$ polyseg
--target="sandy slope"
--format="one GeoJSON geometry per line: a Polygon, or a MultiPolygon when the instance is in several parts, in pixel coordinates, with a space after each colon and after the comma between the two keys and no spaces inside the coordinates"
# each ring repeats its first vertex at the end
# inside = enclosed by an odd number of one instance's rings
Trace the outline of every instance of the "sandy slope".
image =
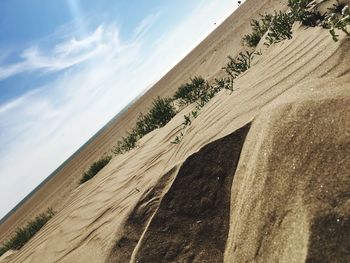
{"type": "Polygon", "coordinates": [[[259,13],[270,12],[281,7],[280,1],[274,0],[264,0],[262,1],[248,1],[222,24],[184,59],[177,65],[116,120],[115,120],[95,139],[90,143],[60,170],[55,177],[47,183],[28,200],[12,215],[3,223],[0,226],[0,242],[7,238],[17,227],[23,225],[36,215],[50,207],[59,211],[65,204],[70,194],[76,187],[80,179],[82,172],[88,168],[91,163],[100,157],[103,153],[108,152],[122,134],[132,126],[140,112],[145,112],[155,97],[172,95],[180,85],[188,81],[190,77],[200,75],[210,78],[217,75],[221,71],[221,67],[225,64],[228,54],[236,55],[242,48],[241,43],[241,36],[249,32],[250,28],[249,23],[252,17],[257,17],[259,13]]]}
{"type": "Polygon", "coordinates": [[[254,121],[244,146],[231,191],[231,222],[225,257],[225,262],[231,262],[233,258],[239,262],[348,262],[350,258],[349,248],[350,218],[350,96],[348,79],[337,80],[324,78],[322,82],[310,81],[288,91],[262,112],[254,121]]]}
{"type": "MultiPolygon", "coordinates": [[[[10,255],[4,262],[245,262],[310,262],[332,261],[348,262],[350,258],[349,222],[350,164],[350,74],[349,38],[334,43],[326,30],[319,28],[306,29],[295,26],[294,38],[269,48],[256,61],[255,65],[236,81],[234,92],[222,91],[207,104],[186,131],[182,141],[178,146],[169,143],[181,129],[183,117],[190,107],[179,114],[164,127],[149,134],[142,138],[139,147],[126,154],[115,157],[95,178],[73,191],[62,210],[18,253],[10,255]]],[[[192,54],[159,82],[174,83],[187,78],[188,72],[216,72],[224,63],[224,56],[210,57],[208,50],[233,48],[238,52],[240,46],[236,39],[232,48],[230,40],[240,38],[245,29],[233,23],[240,16],[250,18],[247,12],[256,13],[260,5],[272,8],[274,3],[279,8],[279,1],[261,1],[247,0],[246,4],[207,39],[192,54]],[[201,62],[201,49],[210,63],[201,62]]],[[[146,97],[157,94],[155,87],[146,97]]]]}

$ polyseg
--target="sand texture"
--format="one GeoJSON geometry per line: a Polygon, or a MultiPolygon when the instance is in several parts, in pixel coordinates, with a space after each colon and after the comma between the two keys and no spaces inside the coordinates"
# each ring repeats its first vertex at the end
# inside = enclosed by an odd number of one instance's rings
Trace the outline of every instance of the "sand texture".
{"type": "MultiPolygon", "coordinates": [[[[66,169],[76,167],[76,173],[68,172],[55,178],[42,188],[40,194],[44,196],[56,183],[58,192],[65,194],[58,212],[21,250],[6,257],[0,262],[118,262],[122,263],[193,262],[350,262],[350,39],[341,34],[339,42],[334,42],[327,31],[319,27],[306,29],[298,25],[293,28],[293,39],[263,49],[263,55],[258,57],[251,68],[236,80],[234,92],[223,90],[201,109],[198,116],[184,132],[183,140],[177,146],[170,143],[182,129],[183,115],[191,111],[194,106],[189,106],[179,113],[165,126],[148,134],[139,141],[138,147],[125,154],[117,156],[94,178],[77,188],[73,187],[80,178],[80,173],[97,155],[106,152],[121,132],[120,127],[126,128],[156,95],[171,94],[190,77],[199,74],[210,79],[221,74],[228,54],[234,55],[243,49],[240,42],[243,35],[249,31],[249,21],[260,13],[282,8],[280,1],[248,0],[240,8],[116,121],[87,146],[66,169]],[[65,184],[70,185],[63,191],[65,184]]],[[[34,195],[17,214],[18,219],[9,219],[4,223],[12,228],[27,217],[26,211],[35,205],[34,195]]],[[[46,197],[50,204],[58,203],[63,195],[54,193],[46,197]]]]}
{"type": "Polygon", "coordinates": [[[17,227],[22,226],[36,215],[45,211],[48,207],[52,207],[59,211],[64,207],[71,193],[76,187],[80,179],[82,174],[89,166],[94,161],[100,158],[102,154],[109,152],[111,148],[122,135],[133,126],[140,112],[145,112],[151,104],[152,100],[158,96],[172,96],[181,84],[186,83],[192,76],[201,75],[206,78],[211,79],[222,74],[222,68],[226,61],[229,54],[235,55],[242,50],[241,39],[242,35],[249,33],[250,29],[249,23],[253,17],[258,17],[260,13],[269,12],[282,7],[281,1],[271,0],[265,0],[263,1],[249,1],[238,10],[231,16],[200,44],[186,57],[140,98],[116,118],[109,123],[100,133],[70,160],[57,172],[56,176],[51,179],[23,204],[4,222],[0,223],[0,242],[7,238],[17,227]]]}

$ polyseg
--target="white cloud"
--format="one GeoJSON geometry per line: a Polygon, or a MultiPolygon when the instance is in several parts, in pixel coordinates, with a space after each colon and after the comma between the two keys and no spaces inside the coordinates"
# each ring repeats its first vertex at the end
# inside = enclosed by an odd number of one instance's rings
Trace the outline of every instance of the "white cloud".
{"type": "Polygon", "coordinates": [[[45,52],[34,46],[27,49],[22,52],[21,57],[22,60],[16,63],[9,65],[4,65],[0,67],[0,80],[28,71],[39,70],[39,69],[47,71],[57,71],[65,69],[81,63],[93,58],[100,54],[104,50],[103,27],[99,26],[91,35],[79,40],[74,38],[56,46],[51,50],[45,52]]]}
{"type": "Polygon", "coordinates": [[[0,218],[7,212],[105,124],[133,99],[162,76],[214,28],[213,24],[234,9],[230,0],[205,0],[206,4],[201,4],[174,28],[162,28],[161,39],[148,41],[147,33],[161,15],[159,13],[146,17],[134,31],[134,38],[128,42],[124,42],[119,38],[118,29],[115,25],[102,25],[89,35],[80,39],[71,38],[47,50],[36,47],[28,48],[22,55],[23,61],[7,66],[0,67],[0,80],[25,71],[39,70],[44,72],[62,70],[56,80],[34,90],[0,107],[0,143],[2,147],[0,151],[0,200],[8,200],[0,204],[0,218]],[[146,54],[143,50],[152,50],[146,54]]]}
{"type": "Polygon", "coordinates": [[[134,30],[134,39],[139,39],[143,37],[156,21],[159,17],[161,13],[162,12],[157,12],[159,13],[152,14],[146,17],[134,30]]]}

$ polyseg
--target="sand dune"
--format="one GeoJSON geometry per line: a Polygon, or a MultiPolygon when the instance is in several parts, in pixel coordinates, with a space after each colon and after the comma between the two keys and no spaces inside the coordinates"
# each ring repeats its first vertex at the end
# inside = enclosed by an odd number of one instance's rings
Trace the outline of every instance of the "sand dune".
{"type": "Polygon", "coordinates": [[[250,28],[249,24],[251,19],[260,15],[258,13],[271,12],[275,9],[279,9],[284,6],[279,1],[273,0],[266,0],[257,2],[248,1],[222,24],[197,47],[138,100],[115,119],[95,138],[89,143],[60,169],[55,176],[51,179],[23,204],[4,222],[0,223],[0,242],[7,238],[17,227],[22,226],[37,214],[45,211],[48,207],[52,207],[59,211],[65,206],[70,194],[76,187],[84,170],[86,170],[92,162],[99,158],[103,153],[108,152],[120,137],[123,134],[132,127],[137,117],[140,112],[145,112],[155,97],[173,95],[180,85],[188,81],[190,77],[201,75],[210,79],[222,72],[221,68],[225,64],[228,54],[234,55],[238,53],[242,50],[241,41],[241,37],[245,34],[249,32],[250,28]]]}
{"type": "MultiPolygon", "coordinates": [[[[254,65],[235,81],[234,93],[223,90],[200,111],[199,115],[185,131],[182,142],[176,146],[170,143],[181,129],[184,114],[191,110],[191,105],[172,119],[165,127],[152,132],[141,139],[137,148],[123,155],[116,156],[96,177],[74,190],[65,191],[69,195],[57,215],[31,240],[18,252],[8,257],[1,262],[344,262],[350,261],[349,219],[350,175],[350,72],[349,39],[341,34],[339,42],[334,42],[327,31],[321,28],[306,28],[296,25],[292,40],[285,41],[263,50],[263,55],[256,59],[254,65]]],[[[126,112],[117,123],[110,126],[88,149],[78,166],[83,169],[85,164],[95,156],[85,157],[97,146],[104,150],[121,131],[111,131],[134,120],[138,110],[148,105],[152,97],[171,93],[191,76],[199,74],[209,78],[220,75],[220,69],[226,62],[225,56],[243,50],[239,40],[248,30],[247,22],[261,11],[282,8],[280,1],[248,1],[126,112]]],[[[70,174],[65,176],[72,185],[77,179],[70,174]]],[[[51,196],[53,204],[59,200],[51,196]]],[[[54,183],[64,183],[58,179],[54,183]]]]}
{"type": "Polygon", "coordinates": [[[246,140],[231,192],[231,222],[225,257],[225,262],[231,262],[231,258],[241,262],[347,262],[350,256],[347,249],[350,243],[349,213],[350,181],[349,169],[350,137],[350,100],[347,80],[338,81],[333,79],[320,83],[306,82],[283,95],[256,117],[246,140]]]}

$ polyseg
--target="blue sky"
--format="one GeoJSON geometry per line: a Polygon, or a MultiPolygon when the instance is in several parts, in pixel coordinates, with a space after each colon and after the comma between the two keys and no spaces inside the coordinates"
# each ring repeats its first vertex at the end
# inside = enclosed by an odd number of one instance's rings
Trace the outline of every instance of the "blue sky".
{"type": "Polygon", "coordinates": [[[0,219],[34,188],[134,98],[157,81],[206,36],[222,21],[237,7],[236,1],[228,0],[178,0],[174,1],[162,0],[61,0],[57,1],[37,0],[1,0],[0,5],[0,175],[0,219]]]}

